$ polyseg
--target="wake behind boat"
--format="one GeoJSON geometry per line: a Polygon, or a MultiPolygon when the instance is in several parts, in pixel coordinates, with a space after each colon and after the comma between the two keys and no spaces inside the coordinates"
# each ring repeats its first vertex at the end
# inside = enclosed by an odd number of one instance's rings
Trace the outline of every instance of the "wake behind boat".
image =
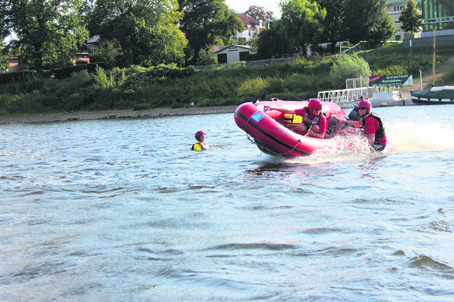
{"type": "MultiPolygon", "coordinates": [[[[238,107],[234,115],[235,122],[240,128],[253,138],[253,141],[262,152],[273,155],[278,155],[286,157],[292,157],[307,156],[315,152],[327,153],[339,150],[357,150],[358,146],[349,142],[331,138],[322,139],[300,134],[292,130],[297,124],[293,117],[276,110],[266,110],[270,106],[277,106],[288,109],[296,109],[306,107],[308,103],[307,101],[290,101],[274,100],[272,101],[261,101],[244,103],[238,107]]],[[[328,121],[328,133],[330,138],[337,132],[342,132],[340,125],[337,121],[345,119],[345,112],[338,104],[330,102],[322,102],[322,111],[325,115],[328,121]]],[[[351,128],[353,131],[345,131],[357,137],[364,137],[363,131],[359,131],[355,128],[351,128]]],[[[393,150],[392,146],[385,148],[385,152],[393,150]]]]}

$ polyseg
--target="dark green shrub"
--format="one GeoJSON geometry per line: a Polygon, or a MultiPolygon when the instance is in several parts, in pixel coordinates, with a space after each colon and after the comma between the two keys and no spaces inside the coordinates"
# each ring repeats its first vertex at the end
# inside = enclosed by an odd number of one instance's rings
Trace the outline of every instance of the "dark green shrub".
{"type": "Polygon", "coordinates": [[[23,80],[28,76],[37,73],[34,71],[21,71],[19,72],[14,72],[0,73],[0,84],[4,84],[16,82],[19,82],[23,80]]]}

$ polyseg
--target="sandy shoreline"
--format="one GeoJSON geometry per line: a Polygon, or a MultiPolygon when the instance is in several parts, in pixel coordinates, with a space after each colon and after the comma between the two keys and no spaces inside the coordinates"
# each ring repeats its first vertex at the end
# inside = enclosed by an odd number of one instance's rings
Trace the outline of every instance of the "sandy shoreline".
{"type": "Polygon", "coordinates": [[[200,115],[208,114],[231,113],[233,114],[238,106],[233,106],[206,107],[180,108],[175,108],[171,109],[167,108],[156,109],[136,111],[130,110],[116,110],[97,112],[90,112],[86,111],[82,112],[45,114],[25,114],[21,116],[5,117],[0,117],[0,124],[36,123],[58,122],[82,120],[122,119],[135,118],[147,118],[171,116],[200,115]]]}
{"type": "MultiPolygon", "coordinates": [[[[163,108],[137,111],[129,110],[116,110],[92,112],[86,111],[67,113],[37,114],[25,114],[21,116],[4,117],[0,117],[0,124],[14,124],[37,123],[46,123],[72,121],[85,120],[125,119],[144,118],[166,117],[171,116],[201,115],[212,114],[232,113],[233,114],[238,106],[234,105],[232,106],[200,107],[186,108],[163,108]]],[[[403,106],[415,105],[408,99],[406,100],[379,102],[372,101],[374,107],[403,106]]],[[[354,102],[347,102],[343,103],[338,103],[340,107],[347,111],[353,108],[354,102]]]]}

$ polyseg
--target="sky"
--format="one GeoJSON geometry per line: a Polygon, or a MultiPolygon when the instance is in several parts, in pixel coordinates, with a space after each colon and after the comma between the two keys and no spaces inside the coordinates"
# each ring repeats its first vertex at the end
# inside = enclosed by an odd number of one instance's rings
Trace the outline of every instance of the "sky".
{"type": "Polygon", "coordinates": [[[229,8],[234,10],[238,12],[239,13],[244,13],[249,7],[254,5],[260,7],[260,6],[264,7],[265,12],[266,11],[273,11],[275,16],[275,17],[280,18],[281,16],[280,8],[278,4],[280,0],[225,0],[225,2],[229,8]]]}

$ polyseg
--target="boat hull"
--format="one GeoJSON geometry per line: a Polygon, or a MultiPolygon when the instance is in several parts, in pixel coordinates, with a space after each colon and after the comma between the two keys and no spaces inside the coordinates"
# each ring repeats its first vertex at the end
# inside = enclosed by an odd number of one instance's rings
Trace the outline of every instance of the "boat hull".
{"type": "MultiPolygon", "coordinates": [[[[307,156],[317,151],[322,152],[328,152],[338,147],[338,143],[330,139],[323,139],[315,138],[299,134],[291,130],[282,124],[278,122],[282,115],[279,111],[274,110],[270,111],[266,111],[266,107],[271,105],[294,109],[302,108],[307,106],[307,102],[297,101],[261,101],[263,102],[245,103],[239,106],[234,115],[235,121],[239,128],[240,128],[253,138],[259,149],[265,153],[275,155],[291,157],[307,156]]],[[[339,119],[345,118],[345,113],[336,103],[322,102],[323,106],[323,111],[326,115],[328,120],[331,116],[335,116],[339,119]]]]}

